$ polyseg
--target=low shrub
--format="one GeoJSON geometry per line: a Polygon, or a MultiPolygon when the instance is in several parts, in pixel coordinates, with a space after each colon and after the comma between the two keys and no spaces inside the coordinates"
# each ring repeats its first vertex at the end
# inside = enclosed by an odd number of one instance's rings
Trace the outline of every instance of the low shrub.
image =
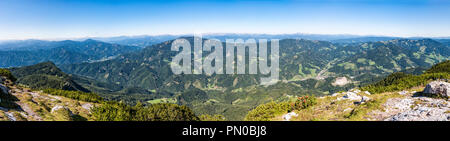
{"type": "Polygon", "coordinates": [[[291,109],[294,110],[298,110],[305,109],[314,105],[317,104],[317,100],[315,96],[301,96],[303,97],[298,97],[294,104],[292,106],[291,104],[291,109]]]}

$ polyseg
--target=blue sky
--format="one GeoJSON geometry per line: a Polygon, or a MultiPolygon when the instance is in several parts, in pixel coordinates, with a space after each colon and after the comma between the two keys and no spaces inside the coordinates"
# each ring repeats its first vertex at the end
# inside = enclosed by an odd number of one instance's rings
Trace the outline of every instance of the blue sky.
{"type": "Polygon", "coordinates": [[[126,35],[188,34],[195,33],[267,33],[272,34],[291,33],[336,34],[379,35],[409,37],[413,36],[444,37],[450,36],[450,1],[442,0],[283,0],[279,1],[271,0],[221,0],[217,1],[195,0],[160,0],[154,1],[132,0],[6,0],[0,0],[0,40],[17,39],[53,39],[95,37],[104,37],[126,35]]]}

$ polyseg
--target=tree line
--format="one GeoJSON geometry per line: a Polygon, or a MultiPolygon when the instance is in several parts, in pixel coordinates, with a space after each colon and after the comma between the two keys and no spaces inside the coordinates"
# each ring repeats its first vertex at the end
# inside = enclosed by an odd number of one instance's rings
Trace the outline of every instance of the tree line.
{"type": "Polygon", "coordinates": [[[372,84],[362,87],[361,86],[361,90],[366,91],[368,91],[372,93],[380,93],[387,92],[398,91],[414,87],[416,86],[425,85],[431,80],[437,80],[446,79],[446,80],[450,79],[450,61],[448,60],[437,64],[433,66],[424,73],[420,75],[416,75],[408,74],[401,72],[392,73],[384,79],[372,84]]]}

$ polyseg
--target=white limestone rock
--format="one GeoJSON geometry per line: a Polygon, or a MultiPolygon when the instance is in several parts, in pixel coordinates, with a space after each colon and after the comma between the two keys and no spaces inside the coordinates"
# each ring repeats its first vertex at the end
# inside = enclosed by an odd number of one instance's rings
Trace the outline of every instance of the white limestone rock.
{"type": "Polygon", "coordinates": [[[436,95],[442,97],[446,97],[447,99],[450,95],[450,83],[449,83],[442,81],[433,81],[426,85],[426,86],[423,92],[423,93],[436,95]]]}
{"type": "Polygon", "coordinates": [[[283,120],[286,121],[290,121],[290,120],[293,116],[297,116],[299,115],[294,112],[289,112],[291,113],[286,113],[288,114],[283,115],[283,120]]]}

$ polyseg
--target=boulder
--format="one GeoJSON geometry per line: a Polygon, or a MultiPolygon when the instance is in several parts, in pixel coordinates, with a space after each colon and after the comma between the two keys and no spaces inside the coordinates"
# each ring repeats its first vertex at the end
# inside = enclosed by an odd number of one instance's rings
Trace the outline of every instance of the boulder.
{"type": "Polygon", "coordinates": [[[344,99],[355,100],[360,100],[361,98],[361,96],[358,96],[356,93],[352,92],[347,92],[343,97],[344,99]]]}
{"type": "Polygon", "coordinates": [[[362,97],[353,92],[347,92],[343,95],[345,96],[339,97],[336,99],[339,101],[344,100],[359,101],[360,101],[362,97]]]}
{"type": "Polygon", "coordinates": [[[362,104],[370,100],[370,98],[366,96],[360,96],[361,98],[361,100],[356,102],[353,103],[355,104],[362,104]]]}
{"type": "Polygon", "coordinates": [[[337,98],[338,101],[343,100],[353,100],[351,101],[359,100],[357,101],[361,100],[362,97],[357,95],[356,93],[352,92],[346,92],[344,96],[340,97],[337,98]]]}
{"type": "Polygon", "coordinates": [[[424,90],[423,89],[423,93],[428,94],[436,95],[442,97],[448,98],[450,95],[450,83],[449,83],[442,81],[433,81],[426,85],[426,86],[424,90]]]}

